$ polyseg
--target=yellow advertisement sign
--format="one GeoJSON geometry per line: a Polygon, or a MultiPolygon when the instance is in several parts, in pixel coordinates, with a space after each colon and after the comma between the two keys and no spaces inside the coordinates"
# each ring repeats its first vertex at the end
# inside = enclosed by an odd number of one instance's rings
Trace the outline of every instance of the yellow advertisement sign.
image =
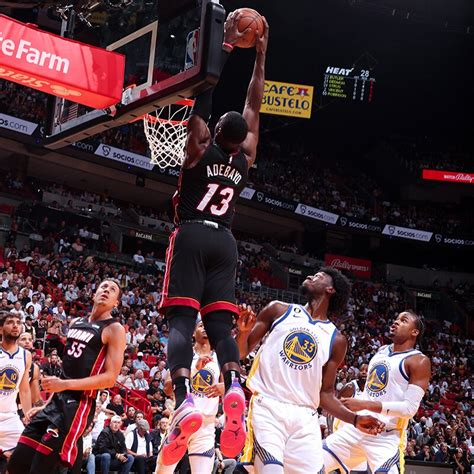
{"type": "Polygon", "coordinates": [[[271,81],[265,80],[264,95],[262,103],[261,112],[264,113],[289,116],[303,118],[311,118],[313,95],[313,86],[304,85],[271,81]]]}

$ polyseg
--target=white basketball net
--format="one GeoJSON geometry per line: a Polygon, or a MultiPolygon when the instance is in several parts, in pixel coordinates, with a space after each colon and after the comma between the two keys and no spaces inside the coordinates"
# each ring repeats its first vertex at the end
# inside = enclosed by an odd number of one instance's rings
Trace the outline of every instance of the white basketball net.
{"type": "Polygon", "coordinates": [[[161,170],[170,167],[180,166],[184,159],[184,149],[187,133],[187,119],[194,101],[186,99],[173,104],[166,105],[143,117],[144,129],[151,153],[151,163],[156,164],[161,170]]]}

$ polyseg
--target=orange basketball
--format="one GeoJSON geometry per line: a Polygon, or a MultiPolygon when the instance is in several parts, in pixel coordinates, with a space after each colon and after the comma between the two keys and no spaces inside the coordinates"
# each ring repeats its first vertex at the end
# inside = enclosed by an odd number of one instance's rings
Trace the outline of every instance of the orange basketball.
{"type": "Polygon", "coordinates": [[[265,29],[265,24],[260,14],[256,10],[249,8],[242,8],[235,11],[241,15],[237,26],[240,32],[245,31],[248,27],[248,30],[243,37],[238,40],[235,46],[242,48],[250,48],[256,45],[257,35],[262,36],[265,29]]]}

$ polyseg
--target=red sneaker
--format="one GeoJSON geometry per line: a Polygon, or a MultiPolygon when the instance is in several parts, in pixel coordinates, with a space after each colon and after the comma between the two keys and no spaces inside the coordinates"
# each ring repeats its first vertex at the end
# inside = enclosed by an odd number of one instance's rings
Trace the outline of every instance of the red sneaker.
{"type": "Polygon", "coordinates": [[[175,412],[172,419],[168,434],[162,443],[159,455],[158,462],[163,465],[173,465],[180,461],[186,452],[188,447],[188,441],[190,436],[200,429],[203,421],[203,416],[195,407],[193,399],[191,394],[189,394],[179,408],[175,412]]]}
{"type": "Polygon", "coordinates": [[[244,393],[236,377],[224,397],[223,409],[225,416],[225,425],[221,434],[220,443],[221,451],[223,455],[229,458],[235,458],[240,454],[245,444],[246,438],[246,434],[244,414],[245,410],[245,398],[244,393]]]}

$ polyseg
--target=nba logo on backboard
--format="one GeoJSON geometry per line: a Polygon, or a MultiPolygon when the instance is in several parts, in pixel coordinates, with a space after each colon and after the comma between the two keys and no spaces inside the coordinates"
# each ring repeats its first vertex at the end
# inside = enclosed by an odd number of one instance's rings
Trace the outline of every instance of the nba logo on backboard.
{"type": "Polygon", "coordinates": [[[186,46],[186,53],[184,69],[187,70],[191,68],[196,65],[198,60],[199,42],[199,29],[196,29],[188,33],[187,37],[186,46]]]}

